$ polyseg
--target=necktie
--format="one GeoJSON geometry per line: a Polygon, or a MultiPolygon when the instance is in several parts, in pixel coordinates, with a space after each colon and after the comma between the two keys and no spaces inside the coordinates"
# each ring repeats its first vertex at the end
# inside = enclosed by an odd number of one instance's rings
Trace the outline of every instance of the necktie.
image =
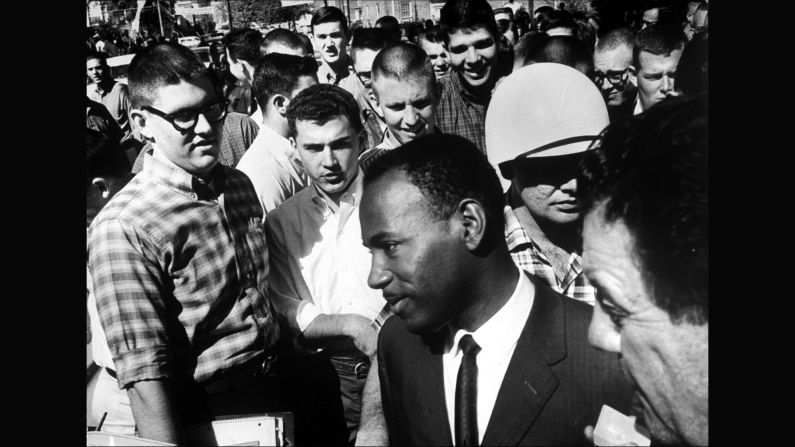
{"type": "Polygon", "coordinates": [[[463,356],[457,375],[455,397],[455,443],[457,447],[478,445],[477,408],[477,372],[476,355],[481,349],[474,340],[471,335],[467,334],[462,337],[459,343],[463,356]]]}

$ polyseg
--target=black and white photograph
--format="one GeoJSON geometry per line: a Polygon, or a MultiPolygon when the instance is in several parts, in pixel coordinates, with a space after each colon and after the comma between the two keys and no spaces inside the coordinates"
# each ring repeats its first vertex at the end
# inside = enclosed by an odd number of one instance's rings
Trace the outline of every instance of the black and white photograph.
{"type": "Polygon", "coordinates": [[[87,0],[85,8],[86,100],[86,446],[518,446],[709,445],[709,166],[709,1],[663,0],[87,0]]]}

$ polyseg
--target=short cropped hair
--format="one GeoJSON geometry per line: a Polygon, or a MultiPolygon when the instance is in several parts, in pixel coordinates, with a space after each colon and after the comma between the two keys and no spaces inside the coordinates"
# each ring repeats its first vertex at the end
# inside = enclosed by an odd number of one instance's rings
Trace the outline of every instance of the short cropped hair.
{"type": "Polygon", "coordinates": [[[298,36],[303,43],[304,48],[306,51],[307,55],[314,55],[314,47],[313,45],[310,37],[302,33],[299,33],[298,36]]]}
{"type": "Polygon", "coordinates": [[[136,108],[151,105],[157,98],[157,92],[160,88],[185,82],[190,82],[208,74],[208,70],[196,54],[186,47],[175,43],[168,42],[146,47],[132,59],[128,69],[128,81],[132,106],[136,108]]]}
{"type": "Polygon", "coordinates": [[[237,60],[243,60],[253,65],[257,63],[262,54],[260,48],[263,41],[263,36],[258,30],[246,28],[244,29],[234,29],[224,36],[223,42],[231,57],[233,62],[237,60]]]}
{"type": "Polygon", "coordinates": [[[86,186],[90,185],[95,177],[121,177],[129,173],[131,168],[130,163],[124,151],[119,148],[119,142],[94,129],[86,128],[86,186]]]}
{"type": "Polygon", "coordinates": [[[400,81],[420,79],[426,79],[431,85],[435,85],[436,79],[433,67],[426,52],[421,48],[416,45],[404,42],[401,42],[390,46],[380,51],[376,56],[373,62],[372,73],[374,94],[378,97],[377,81],[383,78],[391,78],[400,81]]]}
{"type": "Polygon", "coordinates": [[[440,26],[445,44],[449,44],[449,36],[459,30],[471,29],[477,27],[485,27],[490,34],[494,37],[496,43],[501,35],[498,30],[491,6],[486,0],[448,0],[442,8],[440,12],[440,26]]]}
{"type": "Polygon", "coordinates": [[[278,53],[269,53],[263,57],[256,67],[253,85],[256,95],[257,103],[264,106],[272,95],[279,94],[288,97],[297,86],[301,77],[310,76],[317,80],[318,64],[312,55],[303,57],[278,53]]]}
{"type": "Polygon", "coordinates": [[[617,27],[605,32],[599,39],[596,45],[596,51],[602,52],[611,51],[623,46],[631,50],[634,46],[635,42],[635,33],[630,29],[626,27],[617,27]]]}
{"type": "Polygon", "coordinates": [[[340,27],[344,34],[346,41],[350,36],[350,32],[348,26],[348,21],[346,16],[340,9],[333,6],[325,6],[317,9],[313,14],[310,22],[312,31],[314,34],[314,26],[323,23],[332,22],[336,22],[340,23],[340,27]]]}
{"type": "Polygon", "coordinates": [[[99,52],[92,50],[90,50],[87,54],[86,61],[91,60],[95,60],[93,59],[99,60],[101,66],[106,67],[108,66],[107,61],[107,56],[105,53],[99,52]]]}
{"type": "MultiPolygon", "coordinates": [[[[266,34],[263,39],[260,50],[261,54],[265,54],[268,47],[273,44],[280,44],[286,47],[296,50],[305,50],[305,46],[304,42],[297,33],[285,28],[275,28],[266,34]]],[[[311,51],[306,54],[313,54],[313,52],[311,51]]]]}
{"type": "Polygon", "coordinates": [[[504,242],[504,217],[503,212],[504,198],[501,184],[494,169],[485,157],[470,140],[454,134],[428,134],[420,137],[396,149],[387,152],[373,162],[365,173],[363,181],[365,189],[388,172],[397,170],[405,172],[410,183],[418,188],[424,197],[428,210],[433,217],[438,220],[449,219],[456,211],[461,200],[468,198],[478,201],[487,213],[487,231],[494,237],[498,237],[504,242]]]}
{"type": "Polygon", "coordinates": [[[641,52],[645,52],[659,56],[668,56],[673,50],[683,50],[688,38],[680,27],[671,26],[663,23],[656,23],[638,32],[633,50],[633,64],[637,70],[641,70],[639,56],[641,52]]]}
{"type": "Polygon", "coordinates": [[[592,54],[580,40],[573,36],[561,36],[545,36],[532,45],[527,51],[527,54],[524,59],[524,65],[529,65],[533,63],[549,62],[563,64],[576,69],[592,79],[594,68],[592,54]]]}
{"type": "Polygon", "coordinates": [[[348,51],[354,61],[356,58],[356,51],[364,49],[369,49],[375,51],[380,51],[392,42],[392,39],[386,29],[378,28],[358,28],[353,31],[353,35],[349,51],[348,51]]]}
{"type": "Polygon", "coordinates": [[[643,114],[609,126],[599,148],[587,152],[581,163],[577,179],[577,196],[584,216],[603,203],[607,222],[622,221],[632,235],[635,253],[655,304],[669,314],[675,323],[686,321],[695,325],[708,322],[708,121],[706,96],[665,99],[643,114]]]}
{"type": "Polygon", "coordinates": [[[296,138],[296,121],[312,121],[321,125],[338,117],[346,117],[354,131],[361,135],[363,128],[359,107],[353,95],[339,86],[328,84],[316,84],[303,90],[291,100],[287,110],[287,116],[290,136],[296,138]]]}
{"type": "Polygon", "coordinates": [[[375,26],[386,30],[389,32],[390,36],[395,43],[401,41],[401,32],[399,23],[397,19],[393,16],[386,15],[381,17],[376,20],[375,26]]]}

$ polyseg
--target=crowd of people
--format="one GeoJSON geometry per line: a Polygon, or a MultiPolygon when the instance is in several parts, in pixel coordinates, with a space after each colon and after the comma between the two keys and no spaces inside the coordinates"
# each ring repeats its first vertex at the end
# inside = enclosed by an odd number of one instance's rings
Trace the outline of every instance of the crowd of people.
{"type": "MultiPolygon", "coordinates": [[[[404,25],[387,15],[370,27],[351,27],[342,10],[329,5],[313,11],[309,36],[286,29],[233,29],[212,49],[209,67],[190,49],[169,40],[142,46],[130,64],[126,84],[113,79],[107,65],[110,45],[87,53],[87,331],[89,420],[102,421],[101,430],[173,443],[188,443],[194,427],[224,416],[276,412],[292,412],[296,445],[592,445],[603,404],[635,419],[637,432],[655,444],[708,444],[708,138],[708,2],[662,1],[633,4],[634,9],[587,14],[544,6],[531,11],[513,0],[494,10],[486,0],[446,0],[438,20],[404,25]]],[[[631,439],[616,433],[608,442],[622,444],[631,439]]]]}

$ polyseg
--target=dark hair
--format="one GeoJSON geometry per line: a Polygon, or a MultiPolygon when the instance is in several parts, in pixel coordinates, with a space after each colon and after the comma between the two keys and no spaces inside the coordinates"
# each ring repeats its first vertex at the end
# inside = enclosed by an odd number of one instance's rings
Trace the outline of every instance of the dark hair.
{"type": "Polygon", "coordinates": [[[418,41],[420,41],[423,39],[433,43],[444,43],[444,38],[438,25],[435,25],[420,33],[418,41]]]}
{"type": "Polygon", "coordinates": [[[398,21],[395,17],[387,15],[381,17],[376,20],[375,26],[384,29],[388,31],[390,36],[394,42],[399,42],[401,39],[401,33],[400,26],[398,21]]]}
{"type": "Polygon", "coordinates": [[[577,69],[590,78],[593,78],[593,74],[594,68],[592,55],[581,41],[573,36],[545,36],[528,48],[524,61],[523,66],[529,65],[533,63],[549,62],[562,64],[577,69]]]}
{"type": "Polygon", "coordinates": [[[515,23],[520,37],[525,34],[531,30],[531,25],[532,19],[529,13],[526,10],[522,9],[517,11],[515,15],[514,22],[515,23]]]}
{"type": "Polygon", "coordinates": [[[321,125],[333,119],[343,116],[347,118],[352,128],[361,135],[363,128],[359,107],[353,95],[341,87],[329,84],[316,84],[303,90],[291,100],[287,110],[287,116],[290,136],[296,138],[296,121],[312,121],[321,125]]]}
{"type": "Polygon", "coordinates": [[[130,163],[124,152],[120,149],[118,141],[115,140],[94,129],[86,128],[86,182],[87,186],[91,184],[93,179],[97,177],[120,177],[130,172],[130,163]]]}
{"type": "Polygon", "coordinates": [[[351,58],[355,61],[357,50],[368,49],[375,51],[379,51],[391,43],[393,42],[387,30],[380,28],[357,28],[353,33],[353,35],[349,52],[351,58]]]}
{"type": "Polygon", "coordinates": [[[539,22],[539,30],[545,32],[554,28],[567,28],[571,30],[573,35],[577,33],[577,26],[570,13],[564,10],[554,10],[548,13],[544,19],[539,22]]]}
{"type": "Polygon", "coordinates": [[[546,33],[535,31],[529,31],[520,37],[514,47],[515,57],[515,61],[522,60],[522,66],[526,65],[527,57],[533,47],[538,43],[548,38],[546,33]]]}
{"type": "Polygon", "coordinates": [[[128,69],[128,81],[132,107],[138,108],[152,104],[156,99],[158,89],[166,86],[179,84],[184,81],[192,81],[208,74],[208,71],[197,55],[189,49],[179,44],[166,42],[145,48],[132,59],[128,69]]]}
{"type": "Polygon", "coordinates": [[[486,0],[448,0],[442,8],[440,12],[440,26],[445,44],[449,44],[449,35],[459,30],[464,29],[469,29],[477,27],[485,27],[495,40],[495,44],[498,42],[501,35],[498,30],[491,6],[486,0]]]}
{"type": "Polygon", "coordinates": [[[472,142],[465,138],[451,134],[436,133],[422,136],[386,153],[374,161],[365,172],[363,181],[365,188],[388,172],[398,170],[405,172],[409,181],[421,191],[431,215],[437,219],[448,219],[455,213],[459,203],[466,198],[472,198],[482,205],[487,214],[489,233],[502,236],[504,229],[504,218],[503,213],[504,199],[501,184],[494,169],[485,157],[472,142]]]}
{"type": "Polygon", "coordinates": [[[87,56],[86,61],[90,60],[95,59],[99,60],[101,66],[106,67],[108,66],[107,61],[107,55],[104,53],[92,50],[87,53],[87,56]]]}
{"type": "Polygon", "coordinates": [[[380,51],[373,60],[372,73],[374,92],[378,97],[378,89],[375,87],[378,80],[384,77],[396,79],[400,81],[418,79],[427,79],[431,86],[435,85],[436,79],[434,71],[426,52],[420,47],[414,44],[403,42],[399,42],[388,47],[380,51]]]}
{"type": "MultiPolygon", "coordinates": [[[[263,39],[260,50],[262,54],[265,54],[268,46],[277,43],[295,50],[305,50],[306,48],[304,42],[297,33],[285,28],[275,28],[266,34],[263,39]]],[[[309,55],[314,54],[310,50],[309,55]]]]}
{"type": "Polygon", "coordinates": [[[659,56],[668,56],[672,51],[683,49],[687,41],[687,37],[681,27],[676,27],[661,23],[656,23],[638,32],[633,50],[633,64],[636,70],[641,70],[639,56],[641,52],[645,52],[659,56]]]}
{"type": "Polygon", "coordinates": [[[626,27],[618,27],[609,30],[603,33],[596,45],[596,50],[600,51],[611,51],[623,46],[624,46],[631,50],[634,46],[635,40],[635,33],[630,29],[626,27]]]}
{"type": "Polygon", "coordinates": [[[676,70],[676,88],[686,94],[692,95],[705,94],[708,92],[708,40],[703,34],[694,36],[692,40],[687,44],[678,63],[676,70]]]}
{"type": "Polygon", "coordinates": [[[244,29],[234,29],[224,36],[223,42],[233,62],[239,60],[243,60],[255,66],[262,53],[260,50],[263,40],[262,34],[258,30],[246,28],[244,29]]]}
{"type": "Polygon", "coordinates": [[[290,93],[296,88],[301,77],[310,76],[317,80],[318,64],[312,55],[303,57],[278,53],[270,53],[262,57],[255,70],[255,75],[253,81],[253,87],[256,94],[257,103],[264,108],[271,96],[279,94],[289,97],[290,93]]]}
{"type": "Polygon", "coordinates": [[[407,41],[415,44],[419,44],[419,37],[423,30],[422,24],[418,22],[410,22],[401,24],[401,28],[405,31],[407,41]]]}
{"type": "Polygon", "coordinates": [[[350,35],[347,18],[343,12],[340,9],[333,6],[325,6],[316,10],[313,14],[310,22],[312,31],[314,34],[314,26],[320,24],[330,22],[336,22],[340,23],[340,27],[345,36],[345,40],[347,41],[350,35]]]}
{"type": "Polygon", "coordinates": [[[684,97],[665,99],[643,114],[609,126],[599,148],[586,152],[577,175],[578,196],[584,216],[603,202],[606,222],[622,221],[632,235],[635,253],[655,304],[669,313],[675,324],[683,320],[696,324],[708,322],[708,120],[706,96],[692,98],[684,97]]]}

